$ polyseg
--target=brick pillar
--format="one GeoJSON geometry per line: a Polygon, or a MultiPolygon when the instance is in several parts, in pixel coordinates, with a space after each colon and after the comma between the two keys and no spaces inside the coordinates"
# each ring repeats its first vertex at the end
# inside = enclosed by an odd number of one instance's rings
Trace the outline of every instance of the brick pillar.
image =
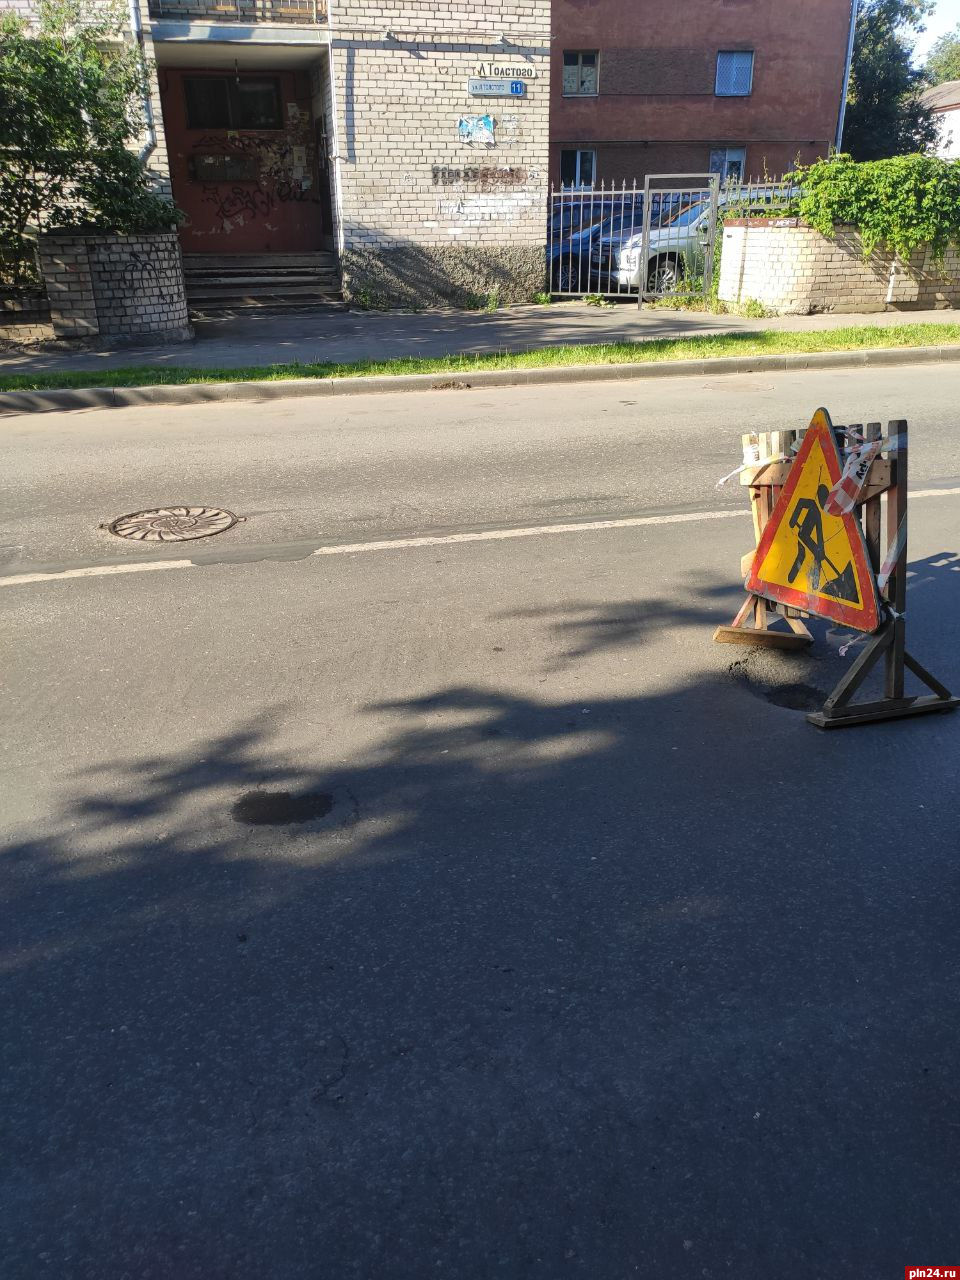
{"type": "Polygon", "coordinates": [[[40,237],[39,250],[41,269],[50,304],[52,325],[56,337],[96,337],[99,333],[99,323],[87,247],[84,236],[49,233],[40,237]]]}

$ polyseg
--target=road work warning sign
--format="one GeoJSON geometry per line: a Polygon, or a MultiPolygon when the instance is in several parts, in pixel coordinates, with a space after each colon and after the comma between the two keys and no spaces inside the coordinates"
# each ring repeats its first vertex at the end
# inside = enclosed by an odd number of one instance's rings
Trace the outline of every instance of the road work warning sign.
{"type": "Polygon", "coordinates": [[[762,534],[746,585],[747,591],[866,632],[876,631],[880,621],[875,579],[871,570],[859,521],[854,513],[830,514],[826,500],[843,473],[831,422],[825,410],[817,410],[762,534]]]}

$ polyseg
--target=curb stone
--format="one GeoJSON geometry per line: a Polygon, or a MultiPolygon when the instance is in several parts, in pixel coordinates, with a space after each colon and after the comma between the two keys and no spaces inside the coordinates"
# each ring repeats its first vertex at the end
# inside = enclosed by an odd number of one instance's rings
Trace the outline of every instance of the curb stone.
{"type": "Polygon", "coordinates": [[[263,401],[276,399],[472,389],[640,379],[875,366],[899,366],[919,363],[960,362],[960,345],[943,347],[885,348],[800,354],[721,357],[693,360],[597,365],[577,365],[523,369],[337,378],[309,378],[262,382],[258,381],[0,392],[0,416],[54,411],[134,407],[146,405],[192,405],[226,401],[263,401]]]}

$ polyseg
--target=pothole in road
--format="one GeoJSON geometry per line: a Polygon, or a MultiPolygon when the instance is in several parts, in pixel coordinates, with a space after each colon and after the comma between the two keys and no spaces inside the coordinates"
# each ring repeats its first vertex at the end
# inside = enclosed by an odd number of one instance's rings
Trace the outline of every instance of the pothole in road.
{"type": "Polygon", "coordinates": [[[232,814],[237,821],[249,825],[281,825],[300,824],[325,817],[334,807],[335,799],[331,794],[324,792],[299,792],[252,790],[241,795],[233,805],[232,814]]]}
{"type": "Polygon", "coordinates": [[[178,505],[140,511],[122,516],[102,526],[116,536],[129,540],[152,542],[178,542],[212,536],[230,529],[242,519],[228,510],[216,507],[178,505]]]}
{"type": "Polygon", "coordinates": [[[823,692],[804,683],[788,684],[768,689],[762,692],[762,696],[773,705],[793,710],[806,711],[817,710],[822,707],[826,696],[823,692]]]}
{"type": "Polygon", "coordinates": [[[809,680],[826,674],[816,669],[816,661],[805,655],[784,655],[771,651],[763,653],[759,651],[729,665],[728,674],[749,693],[775,706],[790,710],[806,712],[820,710],[834,681],[824,680],[825,687],[818,687],[809,680]]]}

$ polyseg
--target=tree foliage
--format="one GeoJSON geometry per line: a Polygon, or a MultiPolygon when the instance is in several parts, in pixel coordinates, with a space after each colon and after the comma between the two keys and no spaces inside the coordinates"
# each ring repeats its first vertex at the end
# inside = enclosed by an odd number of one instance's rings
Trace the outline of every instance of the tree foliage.
{"type": "Polygon", "coordinates": [[[837,155],[797,171],[792,179],[801,190],[797,211],[802,218],[826,236],[833,236],[836,225],[853,225],[859,232],[867,255],[881,244],[905,260],[915,249],[929,244],[935,258],[941,258],[949,244],[960,244],[960,164],[928,154],[916,154],[857,164],[849,155],[837,155]]]}
{"type": "Polygon", "coordinates": [[[40,0],[37,27],[33,31],[13,13],[0,18],[0,243],[6,260],[14,262],[13,276],[22,279],[32,256],[29,243],[38,231],[55,226],[126,232],[169,227],[178,216],[174,205],[152,193],[143,163],[132,149],[144,128],[142,101],[148,81],[140,47],[124,37],[123,7],[89,6],[81,0],[40,0]]]}
{"type": "Polygon", "coordinates": [[[923,20],[934,8],[933,0],[861,0],[856,26],[855,41],[843,141],[844,147],[855,159],[866,161],[921,151],[936,142],[937,127],[931,112],[922,105],[919,94],[927,82],[925,73],[912,67],[910,34],[923,30],[923,20]]]}
{"type": "Polygon", "coordinates": [[[924,68],[928,79],[932,84],[936,85],[960,79],[960,24],[951,32],[945,33],[932,45],[924,68]]]}

